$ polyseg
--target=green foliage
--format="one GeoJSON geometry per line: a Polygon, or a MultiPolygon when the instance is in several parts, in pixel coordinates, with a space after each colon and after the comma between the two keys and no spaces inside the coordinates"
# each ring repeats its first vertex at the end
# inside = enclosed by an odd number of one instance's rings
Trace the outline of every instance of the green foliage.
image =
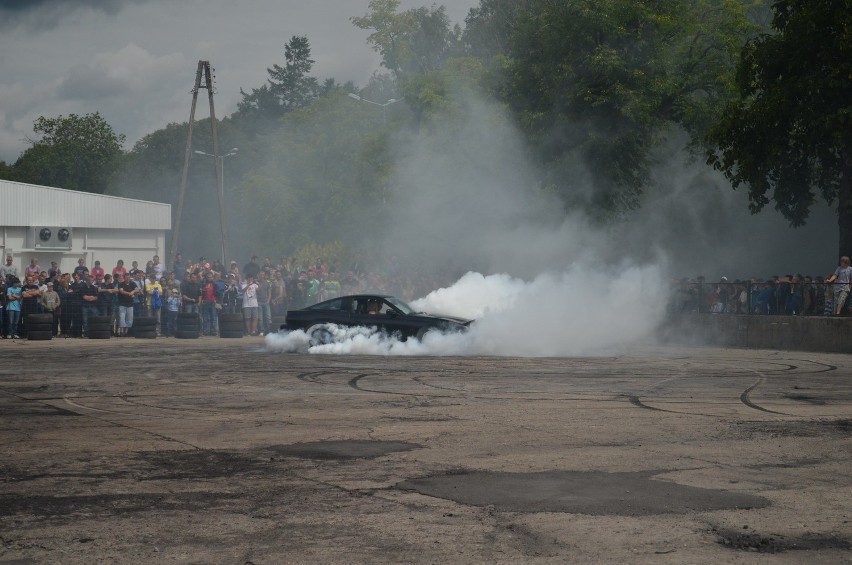
{"type": "Polygon", "coordinates": [[[407,72],[429,72],[439,69],[448,58],[461,53],[461,30],[457,27],[452,28],[444,6],[423,7],[397,13],[400,4],[399,0],[372,0],[368,5],[370,12],[364,16],[350,18],[355,26],[372,32],[368,37],[368,42],[383,58],[382,64],[398,77],[407,72]]]}
{"type": "Polygon", "coordinates": [[[116,134],[112,128],[98,113],[81,116],[74,114],[52,118],[41,116],[34,123],[34,131],[41,136],[21,156],[11,168],[11,180],[101,194],[106,190],[110,177],[122,159],[125,136],[116,134]]]}
{"type": "MultiPolygon", "coordinates": [[[[315,61],[311,57],[311,51],[308,39],[304,36],[293,36],[285,46],[285,63],[283,67],[277,64],[267,70],[269,76],[267,83],[249,93],[240,90],[243,98],[238,104],[238,110],[242,117],[249,120],[252,126],[256,128],[263,123],[273,122],[283,114],[307,106],[316,100],[322,90],[316,78],[309,75],[315,61]]],[[[327,92],[335,85],[326,83],[325,88],[327,92]]]]}
{"type": "Polygon", "coordinates": [[[678,0],[627,2],[619,0],[541,0],[516,11],[510,43],[510,61],[503,93],[530,137],[547,172],[544,184],[556,186],[570,204],[610,213],[638,207],[652,162],[650,152],[673,126],[681,126],[701,138],[704,117],[727,95],[733,64],[733,55],[748,26],[740,4],[723,0],[688,1],[678,0]],[[591,193],[576,190],[574,179],[580,162],[590,171],[591,193]]]}
{"type": "Polygon", "coordinates": [[[735,187],[744,184],[748,186],[751,211],[755,213],[771,202],[794,226],[803,224],[819,193],[829,204],[837,198],[841,233],[841,253],[848,253],[852,248],[852,151],[852,5],[851,1],[779,0],[773,6],[773,33],[760,35],[746,46],[737,70],[737,86],[741,98],[729,104],[708,138],[715,148],[708,153],[708,162],[723,172],[735,187]]]}

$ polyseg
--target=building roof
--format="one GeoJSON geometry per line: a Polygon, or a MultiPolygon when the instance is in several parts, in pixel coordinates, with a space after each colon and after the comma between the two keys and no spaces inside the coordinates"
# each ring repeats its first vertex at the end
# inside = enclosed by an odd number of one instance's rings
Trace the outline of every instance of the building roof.
{"type": "Polygon", "coordinates": [[[0,180],[0,226],[60,226],[76,228],[112,228],[166,230],[171,230],[171,204],[165,204],[29,184],[0,180]]]}

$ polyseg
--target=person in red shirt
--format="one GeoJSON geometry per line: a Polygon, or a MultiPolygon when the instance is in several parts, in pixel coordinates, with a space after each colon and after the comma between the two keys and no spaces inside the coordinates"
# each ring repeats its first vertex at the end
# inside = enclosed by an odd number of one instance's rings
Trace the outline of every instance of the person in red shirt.
{"type": "Polygon", "coordinates": [[[104,281],[105,270],[103,269],[99,260],[96,260],[93,267],[90,272],[93,276],[96,283],[100,283],[104,281]]]}
{"type": "Polygon", "coordinates": [[[217,313],[216,306],[217,302],[216,289],[214,278],[212,271],[207,271],[204,281],[201,286],[201,305],[202,327],[202,334],[208,336],[213,336],[217,335],[217,313]]]}

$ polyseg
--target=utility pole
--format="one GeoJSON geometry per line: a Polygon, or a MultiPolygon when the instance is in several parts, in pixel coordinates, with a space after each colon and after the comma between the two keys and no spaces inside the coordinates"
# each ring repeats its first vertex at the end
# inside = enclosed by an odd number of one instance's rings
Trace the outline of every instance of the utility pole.
{"type": "Polygon", "coordinates": [[[170,262],[173,262],[177,253],[180,231],[180,227],[183,211],[190,158],[192,153],[192,133],[199,88],[206,88],[208,92],[210,115],[211,131],[213,143],[213,160],[215,172],[219,207],[220,225],[222,236],[221,263],[225,265],[228,253],[227,244],[227,230],[225,221],[224,192],[222,181],[222,173],[218,164],[219,158],[219,144],[214,104],[214,92],[213,77],[209,61],[199,60],[194,87],[189,121],[187,141],[185,148],[184,163],[178,200],[178,204],[175,225],[172,236],[170,255],[170,262]]]}

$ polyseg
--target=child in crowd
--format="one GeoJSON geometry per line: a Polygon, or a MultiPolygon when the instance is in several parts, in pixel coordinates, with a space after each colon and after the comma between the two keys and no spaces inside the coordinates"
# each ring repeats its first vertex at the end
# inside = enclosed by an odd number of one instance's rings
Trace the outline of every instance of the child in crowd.
{"type": "Polygon", "coordinates": [[[176,322],[181,303],[181,298],[180,289],[176,287],[171,289],[167,292],[168,296],[166,300],[166,307],[163,312],[164,318],[162,322],[162,332],[164,336],[170,337],[174,335],[176,330],[176,322]]]}

